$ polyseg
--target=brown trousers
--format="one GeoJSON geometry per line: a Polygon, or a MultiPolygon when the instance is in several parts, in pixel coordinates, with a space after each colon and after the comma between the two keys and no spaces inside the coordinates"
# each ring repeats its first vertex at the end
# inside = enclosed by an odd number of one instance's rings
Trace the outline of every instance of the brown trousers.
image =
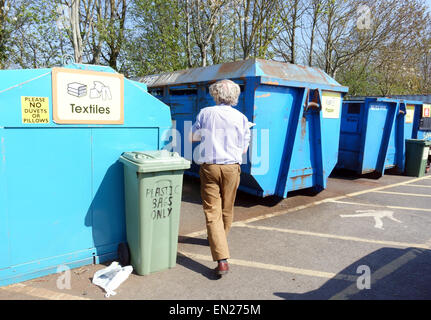
{"type": "Polygon", "coordinates": [[[212,164],[202,164],[199,171],[201,183],[201,193],[203,208],[206,218],[207,233],[212,255],[214,261],[230,258],[229,250],[227,240],[227,235],[232,225],[234,210],[234,205],[236,194],[240,181],[240,174],[241,170],[239,164],[226,165],[212,164]]]}

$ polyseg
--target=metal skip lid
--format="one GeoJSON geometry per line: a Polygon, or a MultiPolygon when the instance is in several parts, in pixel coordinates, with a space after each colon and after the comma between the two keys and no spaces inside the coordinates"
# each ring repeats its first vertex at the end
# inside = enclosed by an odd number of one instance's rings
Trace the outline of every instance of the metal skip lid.
{"type": "Polygon", "coordinates": [[[120,157],[120,161],[128,165],[133,165],[137,167],[137,172],[153,172],[173,170],[184,170],[190,168],[190,161],[183,158],[176,152],[170,152],[166,150],[157,150],[153,151],[142,151],[126,152],[120,157]]]}
{"type": "Polygon", "coordinates": [[[406,139],[406,143],[407,142],[411,144],[418,144],[426,146],[431,146],[431,141],[427,140],[415,139],[406,139]]]}

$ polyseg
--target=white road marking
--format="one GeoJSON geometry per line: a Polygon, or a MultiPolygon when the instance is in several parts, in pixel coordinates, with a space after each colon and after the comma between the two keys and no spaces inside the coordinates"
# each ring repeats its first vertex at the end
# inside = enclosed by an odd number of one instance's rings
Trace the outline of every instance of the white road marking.
{"type": "Polygon", "coordinates": [[[352,197],[364,194],[378,191],[399,186],[401,186],[419,181],[431,179],[431,176],[424,176],[426,177],[422,177],[406,181],[389,185],[384,186],[371,189],[368,189],[360,191],[347,194],[341,198],[345,198],[352,197]]]}
{"type": "Polygon", "coordinates": [[[345,218],[350,218],[355,217],[353,218],[364,217],[370,217],[374,218],[375,222],[374,228],[375,226],[375,228],[383,230],[383,218],[388,218],[396,222],[401,223],[403,223],[401,221],[393,217],[394,212],[393,211],[385,210],[357,210],[355,212],[359,214],[351,215],[340,215],[340,217],[345,218]]]}
{"type": "Polygon", "coordinates": [[[429,240],[425,242],[425,246],[426,244],[430,249],[431,247],[431,239],[429,239],[429,240]]]}
{"type": "Polygon", "coordinates": [[[312,232],[300,230],[288,229],[271,227],[259,226],[244,224],[236,224],[235,227],[241,227],[260,230],[281,232],[299,235],[312,236],[316,237],[336,239],[348,241],[353,241],[360,242],[369,243],[387,246],[391,246],[404,248],[415,247],[413,248],[430,249],[431,247],[431,240],[425,244],[410,243],[390,241],[377,240],[361,238],[357,237],[345,236],[329,234],[312,232]]]}
{"type": "MultiPolygon", "coordinates": [[[[357,277],[350,275],[318,271],[314,270],[291,267],[284,266],[243,260],[235,259],[228,259],[229,264],[242,266],[247,267],[263,269],[267,270],[278,271],[289,273],[323,278],[330,279],[334,279],[350,281],[356,281],[357,277]]],[[[212,257],[210,256],[198,254],[187,252],[179,251],[179,253],[192,259],[207,261],[213,261],[212,257]]]]}
{"type": "Polygon", "coordinates": [[[352,205],[361,206],[366,206],[377,207],[393,209],[405,210],[414,211],[420,211],[431,212],[431,209],[422,208],[406,207],[399,206],[381,205],[377,204],[361,203],[356,202],[342,201],[336,200],[331,202],[335,203],[352,205]]]}
{"type": "Polygon", "coordinates": [[[425,197],[431,197],[431,195],[427,194],[421,194],[405,193],[401,192],[383,191],[374,191],[377,193],[388,194],[397,195],[408,196],[425,197]]]}
{"type": "Polygon", "coordinates": [[[90,299],[72,295],[64,293],[60,293],[46,289],[42,288],[36,288],[20,283],[15,284],[4,287],[0,287],[0,291],[2,290],[31,296],[51,300],[90,300],[90,299]]]}
{"type": "Polygon", "coordinates": [[[427,185],[411,184],[406,184],[406,186],[415,187],[430,188],[431,188],[431,185],[427,185]]]}

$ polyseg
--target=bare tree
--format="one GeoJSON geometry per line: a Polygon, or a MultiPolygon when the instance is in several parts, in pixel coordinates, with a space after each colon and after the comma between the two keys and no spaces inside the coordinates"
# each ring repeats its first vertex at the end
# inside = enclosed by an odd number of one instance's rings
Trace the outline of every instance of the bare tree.
{"type": "Polygon", "coordinates": [[[186,51],[188,67],[190,68],[193,66],[192,59],[191,38],[191,5],[190,0],[185,0],[184,13],[185,11],[186,19],[186,51]]]}
{"type": "Polygon", "coordinates": [[[334,0],[325,0],[324,5],[324,13],[322,17],[322,24],[317,29],[322,41],[323,50],[320,53],[320,65],[326,72],[332,76],[335,76],[338,66],[338,61],[340,52],[346,52],[342,46],[346,43],[345,39],[351,39],[352,33],[356,31],[354,22],[354,18],[357,11],[358,5],[356,1],[334,0]]]}
{"type": "Polygon", "coordinates": [[[106,0],[105,6],[109,8],[108,13],[107,25],[105,25],[107,32],[105,40],[107,46],[107,50],[106,55],[102,50],[102,56],[104,60],[108,62],[109,66],[117,70],[118,69],[117,62],[118,64],[118,59],[124,44],[125,28],[125,24],[127,12],[127,4],[126,0],[106,0]]]}
{"type": "Polygon", "coordinates": [[[372,13],[369,27],[358,31],[357,26],[363,26],[359,21],[355,30],[351,28],[348,37],[342,38],[335,42],[332,57],[332,65],[329,71],[334,71],[339,81],[344,83],[351,88],[350,92],[354,94],[387,94],[417,93],[426,91],[426,74],[427,56],[430,46],[430,29],[427,22],[430,18],[426,5],[422,0],[382,1],[378,0],[374,3],[366,3],[372,13]]]}
{"type": "Polygon", "coordinates": [[[62,4],[67,5],[70,9],[70,28],[68,28],[68,35],[72,45],[76,62],[82,63],[84,56],[88,62],[95,64],[101,64],[103,59],[108,65],[117,70],[118,68],[118,60],[124,45],[126,15],[128,6],[126,0],[60,0],[62,4]]]}
{"type": "Polygon", "coordinates": [[[259,28],[257,36],[257,40],[254,49],[254,56],[265,59],[273,59],[274,53],[270,49],[280,32],[280,17],[276,14],[277,8],[278,10],[278,5],[274,5],[274,10],[273,14],[268,15],[268,16],[261,28],[259,28]]]}
{"type": "Polygon", "coordinates": [[[72,0],[71,5],[70,21],[71,25],[72,42],[74,50],[75,62],[82,63],[83,48],[82,41],[80,21],[80,0],[72,0]]]}
{"type": "Polygon", "coordinates": [[[201,58],[201,66],[206,66],[208,61],[208,49],[214,36],[217,23],[221,16],[228,1],[229,0],[192,0],[190,9],[192,26],[193,33],[196,44],[198,46],[201,58]]]}
{"type": "Polygon", "coordinates": [[[216,25],[214,35],[211,39],[210,49],[210,53],[211,59],[212,64],[219,64],[222,62],[224,55],[225,46],[228,46],[227,40],[225,35],[226,35],[226,25],[220,18],[218,22],[216,25]]]}
{"type": "Polygon", "coordinates": [[[91,33],[89,43],[88,42],[89,47],[89,51],[91,54],[91,58],[87,60],[89,60],[91,64],[101,65],[101,59],[103,44],[103,40],[105,36],[104,34],[106,31],[104,27],[104,20],[106,16],[107,18],[108,12],[108,6],[102,4],[102,0],[95,0],[95,21],[91,25],[91,33]]]}
{"type": "Polygon", "coordinates": [[[259,51],[259,45],[263,48],[268,47],[269,43],[273,40],[273,33],[275,26],[272,19],[276,14],[276,10],[280,2],[279,0],[238,0],[235,9],[237,16],[237,20],[240,39],[240,43],[243,53],[243,59],[248,59],[254,50],[255,54],[259,51]]]}
{"type": "Polygon", "coordinates": [[[310,35],[309,39],[308,58],[308,65],[311,66],[313,65],[314,46],[316,38],[316,30],[318,26],[319,21],[323,11],[323,1],[325,0],[309,0],[309,2],[307,6],[308,8],[306,11],[310,19],[310,35]]]}
{"type": "Polygon", "coordinates": [[[91,32],[93,29],[93,21],[96,4],[96,0],[59,0],[60,4],[66,5],[70,10],[70,28],[66,29],[73,48],[74,54],[75,62],[82,63],[83,61],[84,50],[87,45],[91,32]]]}
{"type": "Polygon", "coordinates": [[[419,1],[413,0],[371,0],[360,2],[350,0],[325,0],[324,11],[322,18],[323,24],[317,28],[321,41],[319,65],[331,76],[336,76],[338,70],[360,56],[372,54],[382,46],[391,42],[395,39],[400,44],[404,42],[412,43],[415,33],[423,22],[417,19],[418,10],[419,6],[424,10],[419,1]],[[365,12],[360,8],[367,8],[365,12]]]}
{"type": "Polygon", "coordinates": [[[422,55],[419,61],[419,73],[421,82],[420,85],[420,93],[425,94],[431,94],[431,36],[430,38],[425,41],[424,40],[424,45],[422,49],[422,55]]]}
{"type": "Polygon", "coordinates": [[[278,11],[279,16],[281,21],[281,31],[279,36],[276,42],[277,44],[275,50],[277,54],[283,58],[283,60],[287,61],[291,63],[297,63],[297,32],[303,15],[305,11],[305,6],[303,1],[299,0],[286,0],[288,1],[283,1],[278,11]]]}

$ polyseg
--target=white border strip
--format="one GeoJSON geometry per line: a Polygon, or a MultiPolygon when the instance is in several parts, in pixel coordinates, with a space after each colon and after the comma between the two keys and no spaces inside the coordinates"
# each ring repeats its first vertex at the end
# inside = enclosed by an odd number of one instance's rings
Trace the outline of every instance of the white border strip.
{"type": "MultiPolygon", "coordinates": [[[[229,259],[229,264],[262,269],[275,271],[279,271],[283,272],[308,276],[318,277],[328,279],[334,279],[350,281],[354,282],[357,280],[357,276],[318,271],[314,270],[298,268],[269,264],[251,261],[242,260],[236,259],[229,259]]],[[[213,262],[212,257],[204,255],[187,252],[179,251],[179,253],[189,258],[194,259],[213,262]]]]}
{"type": "Polygon", "coordinates": [[[90,299],[63,293],[60,293],[43,288],[36,288],[25,285],[21,283],[15,284],[0,288],[0,292],[2,290],[15,293],[27,295],[34,297],[50,300],[92,300],[90,299]]]}

